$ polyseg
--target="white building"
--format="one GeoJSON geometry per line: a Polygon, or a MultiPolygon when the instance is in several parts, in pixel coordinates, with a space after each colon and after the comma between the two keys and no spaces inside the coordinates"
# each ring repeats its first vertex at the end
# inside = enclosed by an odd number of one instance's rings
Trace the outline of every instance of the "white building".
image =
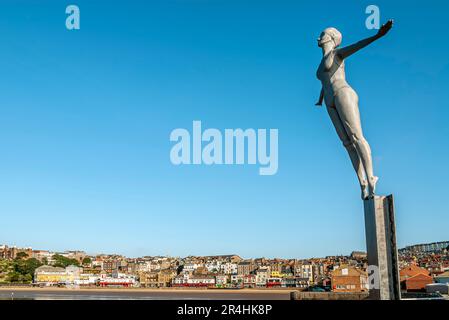
{"type": "Polygon", "coordinates": [[[238,267],[236,263],[227,262],[225,263],[220,265],[220,269],[222,273],[229,275],[233,274],[237,274],[238,267]]]}
{"type": "Polygon", "coordinates": [[[209,273],[210,272],[219,272],[221,268],[221,262],[217,260],[216,261],[212,261],[205,264],[205,266],[209,273]]]}
{"type": "Polygon", "coordinates": [[[110,277],[102,273],[99,281],[99,285],[103,287],[112,286],[130,287],[139,285],[138,284],[137,278],[135,275],[131,275],[115,271],[112,273],[112,277],[110,277]]]}
{"type": "Polygon", "coordinates": [[[204,266],[204,264],[200,263],[185,263],[183,267],[183,271],[190,272],[192,272],[199,268],[204,266]]]}
{"type": "Polygon", "coordinates": [[[186,284],[189,277],[189,275],[188,273],[184,273],[177,276],[172,279],[172,285],[175,286],[182,286],[186,284]]]}
{"type": "Polygon", "coordinates": [[[215,280],[216,285],[219,286],[223,287],[227,285],[229,278],[229,276],[227,275],[216,275],[215,280]]]}
{"type": "Polygon", "coordinates": [[[99,281],[101,276],[93,274],[82,273],[79,275],[79,279],[78,279],[74,281],[74,285],[79,286],[92,286],[96,285],[99,281]]]}
{"type": "Polygon", "coordinates": [[[215,277],[211,276],[199,275],[193,275],[188,278],[187,283],[190,286],[206,286],[215,285],[215,277]]]}
{"type": "Polygon", "coordinates": [[[262,267],[256,271],[256,286],[261,287],[266,287],[267,282],[268,278],[270,278],[271,273],[268,267],[262,267]]]}

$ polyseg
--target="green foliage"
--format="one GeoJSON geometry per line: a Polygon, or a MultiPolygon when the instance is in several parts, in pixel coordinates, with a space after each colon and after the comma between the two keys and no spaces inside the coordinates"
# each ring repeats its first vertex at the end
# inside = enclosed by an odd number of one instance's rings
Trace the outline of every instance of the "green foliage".
{"type": "Polygon", "coordinates": [[[23,259],[28,258],[28,254],[25,252],[18,252],[16,256],[16,260],[20,260],[23,259]]]}
{"type": "Polygon", "coordinates": [[[42,263],[38,260],[34,258],[29,258],[31,259],[16,261],[15,266],[15,271],[23,275],[29,274],[33,275],[35,271],[35,269],[42,265],[42,263]]]}
{"type": "Polygon", "coordinates": [[[53,265],[56,267],[60,267],[64,268],[70,265],[74,265],[79,266],[79,261],[75,259],[71,259],[58,254],[54,254],[56,255],[53,255],[53,260],[54,258],[55,262],[53,265]]]}
{"type": "Polygon", "coordinates": [[[10,272],[7,279],[9,282],[24,283],[31,283],[33,278],[34,277],[30,274],[23,274],[16,272],[10,272]]]}
{"type": "Polygon", "coordinates": [[[21,275],[18,273],[13,271],[9,273],[7,278],[8,282],[22,282],[20,281],[21,279],[21,275]]]}
{"type": "Polygon", "coordinates": [[[82,265],[87,265],[91,264],[92,261],[91,260],[89,257],[85,257],[82,261],[82,265]]]}
{"type": "Polygon", "coordinates": [[[23,255],[13,260],[0,260],[0,277],[2,282],[17,283],[32,283],[34,273],[36,268],[42,265],[37,259],[33,258],[28,259],[24,260],[25,256],[23,255]]]}

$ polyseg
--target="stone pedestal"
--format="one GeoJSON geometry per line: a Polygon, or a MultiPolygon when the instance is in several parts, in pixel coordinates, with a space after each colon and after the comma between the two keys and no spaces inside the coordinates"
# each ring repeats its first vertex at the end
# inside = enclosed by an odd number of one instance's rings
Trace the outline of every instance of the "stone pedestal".
{"type": "Polygon", "coordinates": [[[368,270],[370,283],[369,298],[376,300],[400,300],[400,286],[396,240],[395,224],[393,196],[389,196],[376,196],[372,199],[364,200],[365,221],[367,252],[369,269],[368,270]]]}

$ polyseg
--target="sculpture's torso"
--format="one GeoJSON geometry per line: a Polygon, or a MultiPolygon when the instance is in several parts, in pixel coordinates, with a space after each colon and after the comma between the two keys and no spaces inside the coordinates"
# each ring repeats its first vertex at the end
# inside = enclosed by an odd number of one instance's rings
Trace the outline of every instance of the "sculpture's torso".
{"type": "Polygon", "coordinates": [[[327,107],[335,107],[334,100],[335,95],[337,94],[339,90],[346,87],[350,88],[349,84],[346,82],[345,71],[345,65],[344,60],[340,59],[337,55],[335,50],[328,55],[324,56],[318,68],[317,73],[317,78],[321,81],[324,93],[324,100],[327,107]],[[325,68],[330,65],[329,69],[325,68]]]}

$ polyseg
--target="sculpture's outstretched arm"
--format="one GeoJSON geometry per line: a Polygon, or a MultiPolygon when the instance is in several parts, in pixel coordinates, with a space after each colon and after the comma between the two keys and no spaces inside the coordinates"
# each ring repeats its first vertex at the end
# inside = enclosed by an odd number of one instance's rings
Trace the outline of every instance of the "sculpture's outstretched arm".
{"type": "Polygon", "coordinates": [[[337,50],[336,54],[342,59],[344,59],[348,57],[377,40],[386,35],[392,27],[393,25],[393,20],[389,20],[388,22],[383,25],[375,36],[370,37],[348,46],[337,50]]]}
{"type": "Polygon", "coordinates": [[[376,34],[375,36],[370,37],[353,44],[346,47],[341,48],[337,50],[337,55],[342,59],[344,59],[350,56],[363,48],[367,46],[379,38],[376,34]]]}
{"type": "Polygon", "coordinates": [[[318,106],[322,106],[323,101],[324,97],[324,91],[322,87],[320,94],[318,102],[314,105],[318,106]]]}

